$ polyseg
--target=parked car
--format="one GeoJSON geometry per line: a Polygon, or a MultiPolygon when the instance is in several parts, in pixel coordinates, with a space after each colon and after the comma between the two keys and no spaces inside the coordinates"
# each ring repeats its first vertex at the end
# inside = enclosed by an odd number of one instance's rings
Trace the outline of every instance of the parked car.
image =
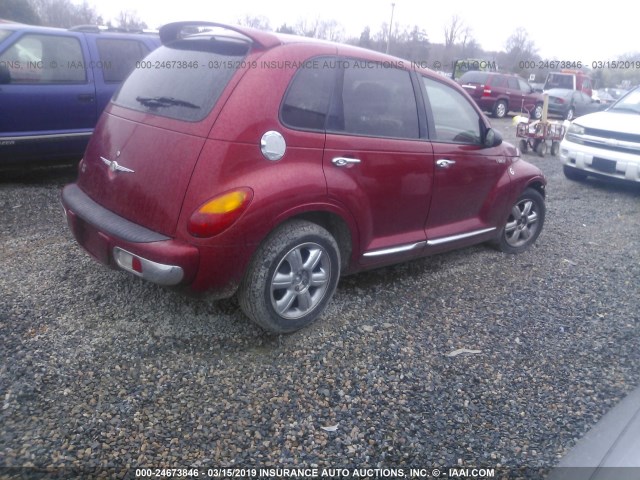
{"type": "Polygon", "coordinates": [[[159,35],[155,34],[112,32],[91,25],[68,30],[64,29],[39,27],[20,24],[1,24],[0,29],[0,164],[45,161],[61,158],[81,158],[99,116],[115,91],[140,60],[160,45],[159,35]]]}
{"type": "Polygon", "coordinates": [[[545,91],[558,88],[581,91],[591,97],[593,93],[593,83],[590,77],[582,71],[576,70],[564,69],[558,72],[549,72],[546,78],[543,90],[545,91]]]}
{"type": "Polygon", "coordinates": [[[580,91],[561,88],[557,88],[546,91],[549,97],[548,106],[548,114],[558,116],[570,121],[577,117],[603,109],[605,106],[585,93],[580,91]]]}
{"type": "Polygon", "coordinates": [[[640,180],[640,87],[637,87],[619,100],[605,111],[594,113],[578,118],[571,124],[563,141],[559,147],[565,176],[572,180],[582,180],[590,176],[621,180],[637,184],[640,180]]]}
{"type": "Polygon", "coordinates": [[[594,91],[592,97],[598,101],[604,106],[608,106],[613,104],[627,92],[627,90],[620,89],[616,88],[605,88],[594,91]]]}
{"type": "Polygon", "coordinates": [[[542,118],[543,96],[535,91],[526,81],[517,75],[501,73],[476,71],[470,71],[461,76],[459,82],[483,111],[491,112],[493,116],[501,118],[511,111],[529,114],[536,119],[542,118]]]}
{"type": "Polygon", "coordinates": [[[63,188],[62,200],[69,226],[79,244],[100,262],[161,285],[184,286],[221,297],[237,294],[244,313],[269,331],[288,332],[304,327],[321,314],[334,293],[339,276],[487,241],[512,254],[527,250],[540,234],[545,219],[545,178],[539,169],[520,159],[517,149],[506,143],[461,88],[451,80],[392,57],[356,47],[218,24],[179,22],[161,27],[160,35],[164,45],[147,56],[148,65],[182,65],[178,68],[140,68],[131,74],[104,112],[79,167],[78,181],[63,188]],[[192,36],[195,27],[213,29],[192,36]]]}

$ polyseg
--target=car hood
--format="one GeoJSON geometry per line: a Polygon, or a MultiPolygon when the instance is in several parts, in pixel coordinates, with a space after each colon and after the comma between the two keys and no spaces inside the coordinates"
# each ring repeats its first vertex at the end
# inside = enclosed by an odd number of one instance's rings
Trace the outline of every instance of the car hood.
{"type": "Polygon", "coordinates": [[[632,113],[609,111],[603,111],[589,114],[582,116],[573,123],[586,128],[600,130],[640,135],[640,115],[632,113]]]}

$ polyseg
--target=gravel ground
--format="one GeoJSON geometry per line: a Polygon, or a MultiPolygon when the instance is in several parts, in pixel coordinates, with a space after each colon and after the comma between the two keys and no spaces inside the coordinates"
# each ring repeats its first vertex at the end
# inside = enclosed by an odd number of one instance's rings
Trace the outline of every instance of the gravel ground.
{"type": "MultiPolygon", "coordinates": [[[[133,477],[136,468],[239,467],[303,468],[496,467],[511,478],[542,478],[564,453],[617,402],[640,383],[640,189],[590,181],[574,184],[563,177],[559,160],[526,155],[548,175],[547,224],[534,249],[515,257],[482,246],[344,278],[328,311],[316,325],[290,336],[271,337],[241,315],[236,300],[215,301],[189,298],[97,265],[72,241],[58,202],[60,187],[75,177],[69,169],[7,176],[0,181],[1,230],[0,327],[0,476],[16,478],[36,474],[27,467],[45,468],[68,479],[74,476],[133,477]],[[450,357],[445,354],[463,348],[479,351],[450,357]]],[[[493,122],[514,142],[514,128],[507,119],[493,122]]]]}

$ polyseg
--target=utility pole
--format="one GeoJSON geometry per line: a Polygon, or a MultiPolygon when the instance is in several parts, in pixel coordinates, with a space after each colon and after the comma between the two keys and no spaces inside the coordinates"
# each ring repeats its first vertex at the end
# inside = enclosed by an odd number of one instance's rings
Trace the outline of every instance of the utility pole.
{"type": "Polygon", "coordinates": [[[390,46],[390,42],[392,30],[394,11],[395,7],[395,3],[390,4],[392,7],[390,24],[389,25],[389,29],[387,42],[386,51],[387,55],[389,52],[390,46]]]}

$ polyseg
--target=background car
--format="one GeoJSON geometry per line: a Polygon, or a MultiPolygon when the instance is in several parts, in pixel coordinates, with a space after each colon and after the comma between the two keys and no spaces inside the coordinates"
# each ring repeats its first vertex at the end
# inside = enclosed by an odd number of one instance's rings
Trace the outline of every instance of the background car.
{"type": "Polygon", "coordinates": [[[240,305],[247,316],[270,331],[282,333],[301,329],[319,316],[333,295],[339,276],[489,241],[506,253],[521,253],[533,244],[544,226],[546,181],[541,170],[521,159],[517,149],[505,143],[458,84],[435,73],[367,49],[217,24],[178,22],[159,29],[163,44],[144,61],[151,65],[184,62],[181,69],[137,68],[124,83],[103,114],[79,167],[78,181],[63,188],[62,200],[69,225],[78,243],[100,262],[156,283],[210,292],[221,298],[237,291],[240,305]],[[225,29],[188,35],[200,26],[225,29]]]}
{"type": "Polygon", "coordinates": [[[572,180],[583,180],[589,175],[599,177],[620,180],[640,185],[640,86],[620,99],[605,111],[590,114],[576,119],[570,126],[565,137],[560,146],[560,152],[565,176],[572,180]]]}
{"type": "Polygon", "coordinates": [[[549,95],[548,111],[550,115],[555,115],[570,121],[575,118],[587,114],[602,110],[605,106],[582,91],[562,88],[555,88],[544,92],[549,95]]]}
{"type": "Polygon", "coordinates": [[[459,81],[460,85],[467,91],[481,109],[490,113],[497,118],[502,118],[510,111],[531,115],[534,119],[539,119],[542,115],[543,98],[541,94],[534,91],[533,87],[522,78],[514,74],[477,71],[471,71],[462,75],[459,81]]]}
{"type": "Polygon", "coordinates": [[[68,29],[41,27],[19,24],[0,24],[0,165],[50,161],[57,159],[80,159],[99,116],[113,94],[127,76],[146,55],[161,44],[157,34],[112,32],[96,26],[85,26],[68,29]]]}

